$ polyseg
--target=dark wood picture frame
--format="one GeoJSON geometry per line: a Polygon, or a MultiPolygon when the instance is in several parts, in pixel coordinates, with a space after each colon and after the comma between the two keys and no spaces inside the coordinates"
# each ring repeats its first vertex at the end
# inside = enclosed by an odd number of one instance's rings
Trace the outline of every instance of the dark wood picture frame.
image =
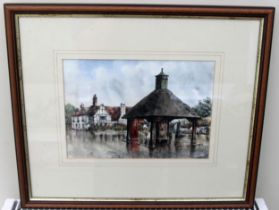
{"type": "Polygon", "coordinates": [[[73,5],[27,4],[4,4],[5,14],[7,43],[11,93],[17,161],[19,177],[20,193],[21,203],[23,208],[116,208],[120,209],[125,208],[252,208],[254,202],[258,167],[264,116],[266,94],[271,47],[274,15],[276,9],[269,7],[232,7],[210,6],[158,6],[154,5],[150,6],[138,5],[73,5]],[[248,180],[247,191],[244,201],[206,201],[202,202],[192,201],[119,201],[62,201],[30,200],[28,174],[26,158],[26,148],[24,142],[23,110],[21,104],[21,93],[19,81],[19,71],[18,67],[19,63],[17,50],[15,16],[18,14],[74,14],[98,14],[145,15],[152,15],[156,16],[165,15],[180,16],[229,17],[233,18],[237,17],[264,18],[264,26],[260,58],[259,80],[257,89],[258,93],[256,103],[253,133],[253,139],[251,149],[251,157],[248,180]]]}

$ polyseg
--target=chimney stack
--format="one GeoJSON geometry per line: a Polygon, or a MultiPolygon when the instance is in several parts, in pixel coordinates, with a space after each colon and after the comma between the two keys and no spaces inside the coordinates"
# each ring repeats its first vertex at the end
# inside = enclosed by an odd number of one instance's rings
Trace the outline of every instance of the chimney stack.
{"type": "Polygon", "coordinates": [[[94,94],[93,99],[92,105],[95,107],[96,105],[97,107],[97,98],[96,94],[94,94]]]}

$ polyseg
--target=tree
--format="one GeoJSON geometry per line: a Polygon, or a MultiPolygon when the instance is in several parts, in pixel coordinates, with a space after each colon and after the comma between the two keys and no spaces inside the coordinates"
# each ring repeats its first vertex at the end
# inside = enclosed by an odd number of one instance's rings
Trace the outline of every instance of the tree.
{"type": "Polygon", "coordinates": [[[200,101],[199,101],[198,105],[197,105],[193,108],[196,113],[201,117],[206,117],[211,116],[212,107],[212,103],[210,98],[208,96],[207,98],[200,101]]]}
{"type": "Polygon", "coordinates": [[[66,124],[70,125],[71,123],[71,118],[74,113],[75,113],[76,107],[71,104],[70,105],[69,103],[65,105],[65,116],[66,124]]]}

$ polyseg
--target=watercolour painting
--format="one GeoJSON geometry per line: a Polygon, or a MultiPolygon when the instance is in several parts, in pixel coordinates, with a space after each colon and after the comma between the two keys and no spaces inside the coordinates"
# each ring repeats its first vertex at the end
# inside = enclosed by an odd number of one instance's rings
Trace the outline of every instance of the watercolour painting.
{"type": "Polygon", "coordinates": [[[67,157],[71,159],[104,158],[208,158],[209,154],[210,130],[212,106],[213,84],[215,61],[161,61],[127,60],[89,60],[75,59],[63,61],[66,135],[66,141],[67,157]]]}

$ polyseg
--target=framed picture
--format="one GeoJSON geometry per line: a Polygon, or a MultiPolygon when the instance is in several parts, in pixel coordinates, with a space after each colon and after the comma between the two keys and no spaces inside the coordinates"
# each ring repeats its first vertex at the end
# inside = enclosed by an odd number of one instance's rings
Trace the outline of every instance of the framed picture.
{"type": "Polygon", "coordinates": [[[254,200],[264,112],[273,24],[274,8],[262,7],[178,6],[110,5],[57,5],[5,4],[5,12],[11,89],[16,149],[22,207],[27,208],[211,208],[252,208],[254,200]]]}

